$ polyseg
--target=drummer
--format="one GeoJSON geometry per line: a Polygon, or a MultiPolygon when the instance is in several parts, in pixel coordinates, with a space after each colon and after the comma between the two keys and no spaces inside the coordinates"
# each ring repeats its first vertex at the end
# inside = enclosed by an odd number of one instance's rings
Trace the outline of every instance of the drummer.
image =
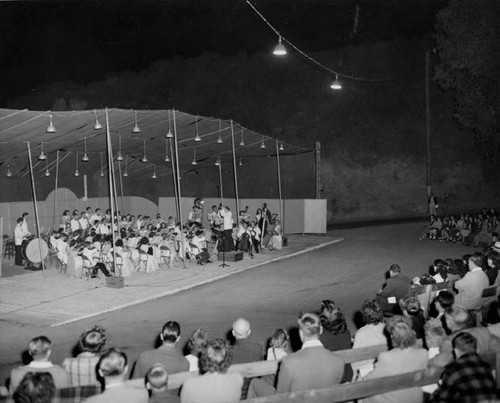
{"type": "Polygon", "coordinates": [[[24,240],[31,235],[24,224],[25,222],[23,218],[20,216],[17,220],[17,224],[14,231],[15,249],[15,265],[19,266],[23,266],[22,245],[24,240]]]}

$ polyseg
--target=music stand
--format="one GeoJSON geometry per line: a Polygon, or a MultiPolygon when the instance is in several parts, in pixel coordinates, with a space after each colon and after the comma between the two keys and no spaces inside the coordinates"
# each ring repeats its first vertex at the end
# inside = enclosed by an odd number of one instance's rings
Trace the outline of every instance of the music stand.
{"type": "Polygon", "coordinates": [[[222,264],[219,265],[219,267],[229,267],[229,265],[225,263],[225,250],[226,246],[225,241],[225,231],[222,231],[222,246],[223,244],[222,251],[222,258],[223,256],[222,264]]]}

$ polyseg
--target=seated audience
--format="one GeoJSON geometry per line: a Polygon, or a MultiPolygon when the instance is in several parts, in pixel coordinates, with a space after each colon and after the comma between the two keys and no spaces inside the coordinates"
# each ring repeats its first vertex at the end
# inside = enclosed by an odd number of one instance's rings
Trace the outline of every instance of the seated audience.
{"type": "Polygon", "coordinates": [[[283,357],[281,363],[278,375],[276,390],[268,383],[260,379],[255,379],[251,381],[248,397],[251,398],[269,395],[276,393],[287,393],[300,390],[329,387],[336,384],[340,383],[344,370],[344,360],[335,353],[328,350],[324,347],[319,339],[322,330],[321,326],[320,319],[317,315],[310,313],[305,313],[300,316],[298,321],[300,338],[303,343],[301,350],[283,357]]]}
{"type": "MultiPolygon", "coordinates": [[[[379,345],[387,345],[387,339],[384,333],[385,325],[383,313],[377,303],[373,301],[365,301],[361,308],[361,312],[365,325],[356,332],[353,343],[353,348],[360,348],[379,345]]],[[[368,360],[359,361],[351,364],[354,374],[354,378],[357,379],[364,376],[373,369],[374,359],[370,359],[368,360]]]]}
{"type": "MultiPolygon", "coordinates": [[[[428,351],[428,357],[430,361],[433,358],[438,355],[442,344],[443,344],[447,337],[447,335],[441,324],[436,322],[427,322],[425,325],[425,338],[426,344],[428,351]]],[[[438,385],[437,384],[425,385],[427,386],[421,387],[424,393],[430,394],[437,389],[438,385]]]]}
{"type": "Polygon", "coordinates": [[[146,388],[149,392],[150,395],[149,399],[149,403],[180,403],[180,398],[178,395],[177,390],[168,390],[168,374],[165,368],[162,364],[156,364],[146,373],[146,388]]]}
{"type": "Polygon", "coordinates": [[[455,298],[453,293],[447,290],[442,290],[437,296],[434,300],[431,307],[431,311],[433,318],[428,320],[428,322],[435,323],[440,326],[443,326],[444,314],[449,311],[452,307],[454,303],[455,298]]]}
{"type": "Polygon", "coordinates": [[[231,403],[239,401],[241,394],[241,390],[243,383],[243,378],[238,372],[226,373],[231,363],[231,350],[225,341],[221,339],[212,339],[207,342],[207,347],[201,354],[199,363],[201,376],[189,378],[184,382],[181,391],[181,403],[231,403]]]}
{"type": "Polygon", "coordinates": [[[474,253],[468,260],[469,272],[461,279],[455,282],[454,286],[458,292],[455,299],[456,304],[470,310],[481,308],[481,298],[483,289],[488,287],[489,283],[487,275],[484,272],[482,268],[483,258],[481,253],[474,253]]]}
{"type": "Polygon", "coordinates": [[[25,374],[15,392],[14,391],[13,399],[15,403],[50,403],[55,394],[56,387],[55,386],[52,375],[48,372],[29,372],[25,374]]]}
{"type": "Polygon", "coordinates": [[[258,361],[263,360],[263,348],[259,343],[253,342],[248,339],[251,333],[251,330],[249,321],[243,318],[239,318],[233,323],[232,334],[235,339],[235,341],[232,347],[232,363],[234,364],[258,361]]]}
{"type": "Polygon", "coordinates": [[[384,313],[390,316],[390,315],[400,313],[399,300],[406,296],[408,294],[410,286],[410,280],[401,273],[401,267],[397,264],[390,265],[389,273],[389,277],[383,287],[377,294],[376,301],[384,313]]]}
{"type": "Polygon", "coordinates": [[[94,326],[93,328],[84,332],[80,337],[78,346],[81,352],[74,358],[65,358],[61,366],[70,374],[73,386],[100,384],[96,377],[97,371],[96,367],[100,357],[100,352],[106,341],[105,329],[100,326],[94,326]]]}
{"type": "Polygon", "coordinates": [[[266,358],[268,361],[275,360],[279,360],[288,354],[289,350],[289,336],[287,331],[283,329],[276,329],[273,334],[269,341],[269,347],[267,350],[266,358]]]}
{"type": "Polygon", "coordinates": [[[164,324],[160,336],[163,344],[158,348],[154,350],[149,350],[141,353],[135,365],[133,373],[133,378],[144,378],[149,369],[155,364],[159,363],[164,365],[168,373],[172,374],[180,372],[189,371],[190,363],[177,349],[177,343],[179,342],[181,330],[180,325],[175,321],[169,321],[164,324]]]}
{"type": "Polygon", "coordinates": [[[185,356],[189,363],[189,372],[199,372],[199,357],[202,352],[206,347],[206,343],[208,338],[204,330],[202,329],[196,329],[191,335],[189,339],[187,347],[190,353],[185,356]]]}
{"type": "Polygon", "coordinates": [[[12,370],[10,377],[10,393],[14,392],[26,373],[31,372],[49,372],[52,376],[56,388],[62,388],[71,386],[71,378],[68,372],[61,367],[52,363],[49,359],[51,352],[51,341],[45,336],[38,336],[31,340],[28,345],[28,351],[33,360],[29,364],[12,370]]]}
{"type": "MultiPolygon", "coordinates": [[[[416,347],[416,335],[409,318],[402,316],[394,316],[388,320],[386,328],[389,335],[393,349],[389,351],[380,353],[376,361],[374,368],[364,379],[372,379],[385,377],[425,369],[428,363],[428,351],[422,348],[416,347]]],[[[421,388],[416,387],[372,396],[363,401],[367,403],[372,402],[392,402],[421,403],[423,399],[423,393],[421,388]]]]}
{"type": "Polygon", "coordinates": [[[417,339],[423,340],[425,336],[424,327],[426,321],[419,301],[416,297],[408,297],[405,299],[400,301],[401,309],[404,316],[408,317],[411,321],[412,325],[412,329],[415,331],[417,339]]]}
{"type": "Polygon", "coordinates": [[[500,268],[500,253],[492,250],[487,253],[486,258],[487,266],[485,272],[488,278],[490,286],[497,284],[498,273],[500,268]]]}
{"type": "Polygon", "coordinates": [[[454,305],[449,311],[445,313],[444,318],[447,327],[451,333],[443,343],[440,348],[440,353],[430,360],[432,366],[444,367],[453,361],[453,353],[452,340],[459,332],[468,332],[476,338],[479,355],[491,352],[500,353],[500,339],[490,333],[487,327],[473,327],[473,322],[470,314],[465,308],[454,305]]]}
{"type": "Polygon", "coordinates": [[[447,366],[441,376],[438,389],[432,395],[429,401],[430,403],[451,402],[457,403],[466,402],[476,402],[497,401],[498,396],[495,382],[492,375],[492,370],[490,366],[482,360],[478,354],[477,343],[474,336],[465,332],[461,332],[453,337],[452,344],[455,360],[447,366]]]}
{"type": "Polygon", "coordinates": [[[124,402],[131,403],[148,403],[148,393],[144,386],[133,386],[124,382],[128,370],[126,353],[112,347],[101,356],[97,366],[99,375],[104,378],[105,389],[101,394],[90,397],[83,402],[88,403],[120,403],[124,402]]]}

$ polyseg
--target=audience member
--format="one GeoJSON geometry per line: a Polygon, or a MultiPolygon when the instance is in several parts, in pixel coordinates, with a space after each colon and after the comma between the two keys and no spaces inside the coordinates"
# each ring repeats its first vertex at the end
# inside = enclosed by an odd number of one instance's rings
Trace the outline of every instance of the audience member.
{"type": "Polygon", "coordinates": [[[188,371],[190,366],[189,362],[176,348],[180,338],[181,329],[179,324],[175,321],[169,321],[164,324],[160,336],[163,344],[158,348],[154,350],[149,350],[141,353],[135,365],[133,373],[133,378],[144,378],[149,369],[156,363],[160,363],[164,365],[168,373],[172,374],[180,372],[188,371]]]}
{"type": "Polygon", "coordinates": [[[477,309],[481,307],[481,298],[483,289],[487,287],[489,283],[487,275],[484,272],[482,268],[483,258],[481,253],[474,253],[468,260],[469,272],[461,279],[457,281],[454,285],[458,292],[455,299],[455,303],[467,309],[472,310],[477,309]]]}
{"type": "Polygon", "coordinates": [[[51,341],[45,336],[38,336],[31,340],[28,345],[28,351],[33,360],[29,364],[12,370],[10,377],[10,393],[14,392],[26,373],[31,372],[49,372],[52,376],[56,388],[62,388],[71,386],[71,378],[67,371],[61,367],[52,363],[49,359],[51,352],[51,341]]]}
{"type": "Polygon", "coordinates": [[[344,370],[344,360],[335,353],[328,350],[324,347],[319,339],[322,330],[320,319],[317,315],[310,313],[305,313],[300,315],[298,322],[300,337],[303,343],[301,350],[283,357],[281,363],[278,375],[277,385],[276,389],[261,379],[255,379],[251,381],[248,397],[251,398],[269,395],[276,393],[287,393],[300,390],[328,387],[340,383],[344,370]]]}
{"type": "MultiPolygon", "coordinates": [[[[416,347],[416,335],[409,318],[402,316],[394,316],[388,320],[387,329],[393,349],[389,351],[380,353],[377,359],[374,369],[364,379],[372,379],[395,375],[425,369],[428,363],[428,353],[425,349],[416,347]]],[[[372,396],[366,399],[365,402],[392,402],[421,403],[423,399],[423,394],[422,389],[417,387],[372,396]]]]}
{"type": "Polygon", "coordinates": [[[399,304],[399,300],[407,295],[410,287],[410,280],[401,273],[401,267],[397,264],[391,264],[389,271],[389,277],[381,290],[378,292],[376,300],[384,314],[390,315],[400,313],[399,304]]]}
{"type": "Polygon", "coordinates": [[[423,340],[425,336],[424,327],[426,321],[420,304],[419,300],[415,297],[410,296],[403,300],[400,300],[401,309],[404,316],[408,317],[411,321],[412,325],[412,329],[415,331],[417,339],[423,340]]]}
{"type": "Polygon", "coordinates": [[[497,283],[498,274],[500,267],[500,253],[492,250],[487,253],[486,258],[487,266],[485,272],[487,276],[489,281],[489,285],[491,286],[497,283]]]}
{"type": "Polygon", "coordinates": [[[55,394],[55,390],[56,388],[51,373],[47,372],[27,372],[22,379],[13,396],[14,403],[50,403],[55,394]]]}
{"type": "Polygon", "coordinates": [[[185,357],[189,362],[189,372],[199,372],[199,367],[198,363],[201,352],[206,348],[206,344],[208,339],[206,334],[203,329],[196,329],[191,335],[189,339],[187,347],[190,353],[185,357]]]}
{"type": "Polygon", "coordinates": [[[197,377],[189,378],[184,382],[181,391],[181,403],[231,403],[239,401],[241,394],[241,390],[243,383],[243,378],[238,372],[226,373],[231,363],[231,350],[225,341],[221,339],[212,339],[207,342],[207,348],[202,351],[200,358],[200,371],[202,375],[197,377]]]}
{"type": "Polygon", "coordinates": [[[105,386],[104,390],[101,394],[90,397],[83,402],[87,403],[148,403],[148,393],[144,386],[137,387],[124,382],[128,370],[126,354],[119,349],[111,348],[102,354],[97,366],[99,375],[104,378],[104,382],[105,386]]]}
{"type": "Polygon", "coordinates": [[[273,334],[269,342],[269,347],[267,350],[266,358],[268,361],[273,360],[279,360],[288,354],[289,350],[289,336],[287,331],[283,329],[276,329],[273,334]]]}
{"type": "Polygon", "coordinates": [[[453,337],[452,344],[455,360],[447,366],[441,376],[439,387],[432,395],[429,401],[432,403],[451,402],[458,403],[497,401],[498,395],[496,389],[496,385],[491,373],[492,370],[489,365],[482,360],[478,354],[477,342],[474,336],[466,332],[462,332],[453,337]]]}
{"type": "Polygon", "coordinates": [[[146,373],[146,388],[149,392],[150,395],[149,399],[149,403],[180,403],[180,398],[178,395],[177,390],[168,390],[168,374],[165,368],[162,364],[156,364],[146,373]]]}
{"type": "MultiPolygon", "coordinates": [[[[379,345],[387,345],[387,339],[384,333],[385,325],[383,312],[375,301],[365,301],[362,305],[361,312],[365,325],[356,332],[353,343],[353,348],[360,348],[379,345]]],[[[374,360],[372,359],[360,361],[351,364],[354,374],[354,378],[357,379],[363,377],[373,369],[374,360]]]]}
{"type": "Polygon", "coordinates": [[[99,360],[101,350],[106,341],[105,329],[100,326],[94,326],[93,328],[84,332],[80,337],[78,346],[81,352],[74,358],[65,358],[61,366],[70,374],[73,386],[88,385],[99,385],[96,375],[97,373],[97,364],[99,360]]]}
{"type": "Polygon", "coordinates": [[[233,324],[232,333],[235,339],[235,342],[232,347],[232,361],[234,364],[258,361],[263,360],[263,349],[261,345],[248,339],[251,333],[251,330],[249,321],[243,318],[238,318],[233,324]]]}

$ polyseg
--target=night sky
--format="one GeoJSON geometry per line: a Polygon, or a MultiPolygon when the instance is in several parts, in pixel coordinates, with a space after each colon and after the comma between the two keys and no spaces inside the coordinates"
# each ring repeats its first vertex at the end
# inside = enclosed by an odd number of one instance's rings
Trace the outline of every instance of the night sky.
{"type": "MultiPolygon", "coordinates": [[[[38,85],[59,81],[71,81],[84,84],[104,79],[108,73],[129,70],[139,71],[148,67],[152,62],[173,58],[192,58],[204,52],[212,52],[226,56],[241,53],[270,52],[276,43],[277,37],[243,0],[171,0],[115,1],[107,0],[67,1],[0,2],[0,107],[10,98],[27,93],[38,85]]],[[[435,13],[443,6],[443,1],[405,0],[356,1],[344,0],[263,0],[252,2],[281,34],[307,53],[398,38],[422,37],[432,33],[435,13]],[[359,7],[359,23],[354,34],[354,17],[357,3],[359,7]]]]}

